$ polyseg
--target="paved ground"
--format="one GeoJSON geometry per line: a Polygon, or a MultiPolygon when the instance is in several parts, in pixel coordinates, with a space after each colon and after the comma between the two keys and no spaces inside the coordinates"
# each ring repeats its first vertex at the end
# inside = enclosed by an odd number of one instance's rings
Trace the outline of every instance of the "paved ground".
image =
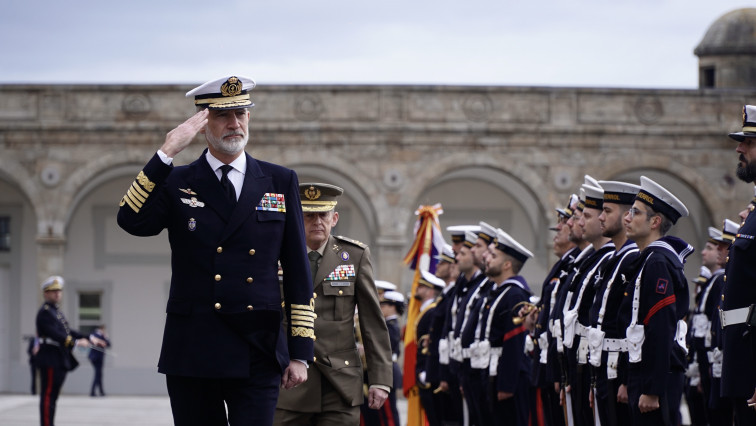
{"type": "MultiPolygon", "coordinates": [[[[168,397],[130,396],[109,396],[102,398],[93,398],[88,396],[70,395],[62,395],[58,400],[55,424],[61,426],[169,426],[173,425],[168,397]]],[[[31,426],[39,424],[39,396],[0,394],[0,426],[31,426]]],[[[402,399],[397,403],[403,424],[406,420],[406,400],[402,399]]]]}

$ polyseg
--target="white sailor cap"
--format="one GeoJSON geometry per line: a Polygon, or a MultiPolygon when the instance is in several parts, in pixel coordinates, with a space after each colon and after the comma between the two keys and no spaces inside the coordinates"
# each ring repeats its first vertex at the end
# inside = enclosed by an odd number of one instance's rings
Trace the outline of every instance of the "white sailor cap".
{"type": "Polygon", "coordinates": [[[562,209],[563,208],[557,208],[555,209],[559,215],[563,217],[568,218],[572,217],[573,213],[574,213],[573,209],[576,208],[579,201],[578,195],[573,193],[570,197],[566,207],[562,209]]]}
{"type": "Polygon", "coordinates": [[[405,298],[403,294],[399,292],[395,291],[385,291],[381,297],[381,302],[390,302],[402,304],[405,302],[405,298]]]}
{"type": "Polygon", "coordinates": [[[640,186],[629,183],[617,181],[599,181],[604,194],[603,198],[604,202],[626,205],[632,205],[636,196],[640,189],[640,186]]]}
{"type": "Polygon", "coordinates": [[[64,279],[60,276],[55,275],[49,277],[44,281],[43,281],[41,285],[41,289],[45,292],[47,291],[62,290],[64,286],[64,279]]]}
{"type": "Polygon", "coordinates": [[[699,276],[692,280],[694,283],[703,285],[704,284],[711,278],[712,274],[710,270],[710,269],[705,266],[701,266],[699,276]]]}
{"type": "Polygon", "coordinates": [[[722,237],[726,242],[731,243],[735,240],[737,234],[740,228],[739,224],[729,219],[725,219],[723,224],[722,237]]]}
{"type": "Polygon", "coordinates": [[[398,288],[397,287],[396,285],[390,282],[382,280],[374,280],[376,288],[386,291],[394,291],[398,288]]]}
{"type": "Polygon", "coordinates": [[[603,188],[585,184],[581,186],[581,190],[585,192],[585,208],[590,208],[600,210],[603,208],[603,193],[604,195],[603,188]]]}
{"type": "Polygon", "coordinates": [[[443,289],[446,285],[443,279],[437,277],[433,274],[425,270],[421,270],[421,276],[419,280],[418,279],[418,284],[433,288],[439,289],[443,289]]]}
{"type": "Polygon", "coordinates": [[[756,106],[752,105],[744,105],[743,110],[743,119],[742,130],[741,132],[731,133],[728,136],[734,140],[740,142],[744,141],[746,137],[751,138],[756,138],[756,106]]]}
{"type": "Polygon", "coordinates": [[[478,237],[478,232],[466,231],[465,234],[465,239],[463,243],[463,245],[469,248],[471,248],[476,244],[478,237]]]}
{"type": "Polygon", "coordinates": [[[457,225],[453,226],[448,226],[446,229],[451,235],[452,242],[456,244],[464,242],[465,238],[465,232],[470,231],[476,233],[480,230],[480,227],[475,225],[457,225]]]}
{"type": "Polygon", "coordinates": [[[440,261],[442,261],[450,263],[455,263],[455,255],[453,251],[452,246],[448,244],[444,244],[444,245],[440,254],[434,257],[440,261]]]}
{"type": "Polygon", "coordinates": [[[714,227],[708,227],[708,238],[709,236],[708,242],[711,242],[716,244],[721,243],[729,243],[729,242],[723,239],[723,234],[721,230],[714,227]]]}
{"type": "Polygon", "coordinates": [[[494,243],[495,248],[503,252],[524,263],[529,258],[533,257],[533,254],[503,230],[497,228],[497,234],[494,243]]]}
{"type": "Polygon", "coordinates": [[[485,222],[479,222],[480,230],[478,233],[478,237],[484,240],[488,244],[490,244],[496,236],[496,228],[490,225],[485,222]]]}
{"type": "Polygon", "coordinates": [[[595,187],[601,187],[598,180],[589,175],[585,174],[587,175],[584,175],[584,180],[583,184],[588,185],[595,187]]]}
{"type": "Polygon", "coordinates": [[[666,189],[654,181],[644,176],[640,176],[641,188],[635,199],[640,201],[652,207],[654,210],[663,214],[675,224],[680,217],[686,217],[689,213],[687,207],[676,197],[666,189]]]}
{"type": "Polygon", "coordinates": [[[250,108],[254,106],[250,99],[249,92],[256,86],[255,82],[252,78],[241,76],[227,76],[207,82],[193,89],[186,93],[186,97],[194,97],[195,101],[195,105],[205,107],[212,110],[219,110],[243,108],[250,108]]]}
{"type": "Polygon", "coordinates": [[[578,202],[576,209],[582,212],[584,210],[586,197],[585,190],[581,187],[579,191],[578,202]]]}

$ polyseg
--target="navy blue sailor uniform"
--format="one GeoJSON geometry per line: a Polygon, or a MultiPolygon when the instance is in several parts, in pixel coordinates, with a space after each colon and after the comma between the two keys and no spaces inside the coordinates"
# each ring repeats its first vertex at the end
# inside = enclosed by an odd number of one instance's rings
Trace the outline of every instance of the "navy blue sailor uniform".
{"type": "Polygon", "coordinates": [[[486,312],[481,319],[481,325],[485,324],[484,335],[489,343],[491,353],[488,371],[488,396],[494,424],[528,425],[529,413],[530,362],[525,350],[525,341],[527,330],[524,324],[515,325],[513,319],[519,315],[519,310],[523,303],[529,301],[531,293],[525,279],[519,275],[506,280],[491,291],[487,301],[483,308],[486,312]],[[514,397],[498,401],[498,392],[513,393],[514,397]]]}
{"type": "Polygon", "coordinates": [[[429,357],[431,354],[430,347],[431,343],[430,338],[432,325],[437,305],[438,299],[433,300],[429,300],[425,306],[421,306],[419,315],[416,321],[416,349],[415,380],[419,390],[419,397],[428,421],[431,426],[440,425],[441,423],[433,396],[433,392],[438,383],[434,383],[429,380],[427,370],[429,357]]]}
{"type": "Polygon", "coordinates": [[[579,268],[570,277],[568,283],[568,292],[565,297],[565,302],[562,315],[564,351],[569,379],[573,415],[576,422],[580,424],[593,424],[593,415],[589,402],[590,382],[590,371],[587,366],[588,344],[587,335],[589,320],[589,310],[593,302],[595,294],[595,283],[602,270],[602,266],[612,254],[615,248],[613,242],[608,242],[598,249],[593,251],[581,264],[579,268]]]}
{"type": "Polygon", "coordinates": [[[617,250],[605,264],[601,273],[602,279],[597,282],[596,294],[590,310],[590,328],[588,332],[589,352],[589,361],[592,367],[592,381],[595,380],[595,407],[602,425],[615,425],[626,424],[629,420],[629,412],[627,404],[617,403],[617,391],[620,384],[625,383],[624,377],[625,371],[619,368],[620,358],[626,356],[626,345],[623,341],[625,337],[625,326],[620,326],[617,315],[628,279],[632,272],[632,266],[639,255],[638,247],[633,241],[627,240],[623,246],[617,250]]]}
{"type": "Polygon", "coordinates": [[[628,367],[627,378],[628,396],[633,424],[643,425],[662,424],[673,424],[677,421],[686,360],[684,319],[688,312],[689,301],[688,284],[683,272],[684,260],[694,249],[683,240],[670,236],[665,236],[646,247],[635,261],[636,271],[626,287],[619,313],[622,326],[627,324],[626,339],[628,347],[628,367]],[[637,406],[641,394],[659,396],[660,409],[641,414],[637,406]]]}
{"type": "Polygon", "coordinates": [[[753,410],[744,402],[753,395],[756,388],[756,331],[748,323],[748,314],[756,302],[756,264],[754,260],[756,256],[756,216],[753,202],[749,207],[750,212],[744,221],[730,247],[725,269],[724,286],[721,303],[720,319],[722,328],[722,353],[721,396],[732,399],[736,416],[744,417],[753,414],[753,410]]]}
{"type": "MultiPolygon", "coordinates": [[[[426,363],[426,381],[432,384],[439,385],[443,377],[448,378],[449,355],[448,348],[448,329],[444,335],[446,322],[451,310],[451,306],[455,296],[456,284],[445,287],[436,304],[431,321],[428,359],[426,363]],[[441,348],[442,339],[445,347],[441,348]]],[[[453,400],[448,392],[440,392],[435,388],[433,394],[433,404],[442,422],[456,422],[459,418],[461,408],[460,399],[453,400]]]]}
{"type": "Polygon", "coordinates": [[[165,164],[157,154],[143,168],[120,203],[118,225],[134,236],[154,236],[167,228],[172,254],[171,259],[172,275],[162,347],[157,370],[169,376],[204,378],[248,378],[263,366],[280,376],[292,358],[312,362],[314,331],[313,291],[306,252],[297,176],[292,170],[246,156],[246,173],[236,206],[227,198],[219,180],[207,161],[205,152],[189,165],[175,167],[165,164]],[[281,302],[278,274],[279,260],[283,271],[283,288],[285,303],[281,302]],[[283,315],[288,319],[288,330],[283,330],[283,315]]]}
{"type": "Polygon", "coordinates": [[[45,426],[53,426],[55,416],[57,399],[68,372],[77,368],[79,364],[73,354],[75,340],[88,337],[75,330],[71,329],[65,317],[55,304],[46,301],[40,308],[36,317],[36,330],[41,344],[35,361],[40,370],[40,425],[45,426]]]}
{"type": "Polygon", "coordinates": [[[487,301],[490,292],[495,283],[486,278],[473,290],[465,306],[465,311],[460,330],[460,339],[462,350],[463,360],[460,366],[459,380],[470,412],[470,418],[477,424],[485,425],[490,424],[491,412],[487,409],[485,387],[486,376],[483,371],[471,366],[471,346],[475,341],[480,340],[479,325],[479,320],[482,308],[487,301]]]}

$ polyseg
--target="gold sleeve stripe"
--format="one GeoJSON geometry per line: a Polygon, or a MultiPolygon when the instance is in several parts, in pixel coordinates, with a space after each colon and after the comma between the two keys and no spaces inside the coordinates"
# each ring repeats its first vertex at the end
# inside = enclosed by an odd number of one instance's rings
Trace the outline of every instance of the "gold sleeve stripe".
{"type": "Polygon", "coordinates": [[[150,192],[154,189],[155,185],[155,183],[151,182],[147,176],[145,175],[143,171],[140,171],[136,179],[139,183],[146,191],[150,192]]]}
{"type": "Polygon", "coordinates": [[[306,316],[314,318],[318,317],[317,316],[314,312],[308,311],[299,310],[295,309],[292,309],[291,313],[293,314],[291,315],[299,315],[306,316]]]}
{"type": "Polygon", "coordinates": [[[139,213],[140,209],[140,208],[135,205],[128,196],[124,196],[123,200],[121,201],[125,201],[129,206],[135,213],[139,213]]]}
{"type": "Polygon", "coordinates": [[[140,208],[143,207],[143,203],[136,199],[131,191],[128,191],[127,193],[127,197],[137,206],[140,208]]]}
{"type": "Polygon", "coordinates": [[[299,327],[292,327],[291,332],[292,336],[297,337],[308,337],[314,339],[315,339],[315,337],[314,330],[309,328],[299,327]]]}
{"type": "Polygon", "coordinates": [[[147,197],[141,195],[140,193],[141,192],[134,189],[137,186],[133,185],[132,186],[132,187],[126,192],[130,194],[135,198],[142,203],[144,203],[145,202],[147,197]]]}
{"type": "Polygon", "coordinates": [[[299,310],[303,310],[307,311],[314,312],[313,306],[307,305],[291,304],[291,309],[294,310],[298,309],[299,310]]]}
{"type": "Polygon", "coordinates": [[[134,188],[144,199],[148,198],[149,194],[143,190],[142,189],[139,185],[136,184],[136,182],[135,180],[132,184],[132,188],[134,188]]]}
{"type": "Polygon", "coordinates": [[[313,323],[315,317],[303,315],[298,315],[292,314],[291,319],[293,320],[308,321],[311,323],[313,323]]]}
{"type": "Polygon", "coordinates": [[[313,326],[315,325],[311,322],[291,321],[293,322],[291,324],[295,326],[303,326],[311,328],[315,327],[313,326]]]}

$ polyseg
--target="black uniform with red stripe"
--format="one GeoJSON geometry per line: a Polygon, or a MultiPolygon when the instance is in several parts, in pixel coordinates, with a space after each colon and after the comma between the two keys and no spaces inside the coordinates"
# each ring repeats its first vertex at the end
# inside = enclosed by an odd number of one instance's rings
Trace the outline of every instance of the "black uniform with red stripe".
{"type": "MultiPolygon", "coordinates": [[[[633,299],[637,276],[641,273],[639,305],[637,323],[644,326],[644,338],[641,348],[641,360],[636,363],[629,363],[627,377],[628,396],[634,425],[676,424],[684,378],[683,373],[687,364],[685,351],[675,339],[678,322],[687,315],[689,306],[688,284],[683,272],[684,259],[693,252],[693,248],[684,241],[676,237],[666,236],[653,242],[641,252],[636,262],[637,269],[627,286],[620,308],[620,324],[626,326],[631,324],[633,299]],[[660,409],[643,414],[638,409],[638,402],[641,394],[659,396],[660,409]]],[[[681,341],[684,345],[684,334],[681,341]]]]}
{"type": "Polygon", "coordinates": [[[45,302],[38,312],[36,319],[36,328],[40,341],[40,347],[36,359],[36,363],[40,370],[41,389],[40,396],[40,418],[42,426],[53,426],[57,399],[67,373],[77,367],[78,363],[72,353],[76,340],[86,336],[70,328],[64,316],[53,303],[45,302]]]}
{"type": "Polygon", "coordinates": [[[494,424],[520,425],[524,426],[528,425],[530,376],[530,360],[524,350],[527,330],[523,324],[515,325],[513,319],[518,313],[522,302],[528,302],[531,294],[524,277],[516,276],[505,281],[492,290],[489,294],[485,309],[489,309],[484,327],[490,322],[491,326],[488,338],[492,351],[501,348],[501,354],[496,362],[496,376],[489,376],[489,396],[492,409],[494,424]],[[499,401],[498,392],[512,393],[513,397],[499,401]],[[495,300],[502,294],[500,301],[495,300]]]}

